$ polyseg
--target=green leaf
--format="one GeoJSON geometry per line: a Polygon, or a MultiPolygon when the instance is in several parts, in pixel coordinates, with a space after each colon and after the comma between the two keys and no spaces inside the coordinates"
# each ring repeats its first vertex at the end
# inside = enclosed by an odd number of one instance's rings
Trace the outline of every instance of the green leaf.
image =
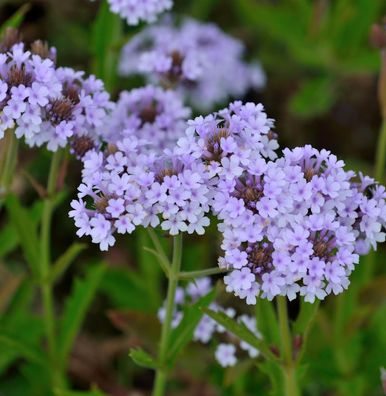
{"type": "Polygon", "coordinates": [[[108,90],[112,90],[114,88],[116,77],[116,73],[120,49],[118,44],[122,35],[122,28],[123,24],[120,16],[111,12],[106,0],[103,0],[93,27],[93,36],[92,43],[94,59],[93,69],[96,75],[103,80],[108,90]]]}
{"type": "Polygon", "coordinates": [[[223,312],[216,312],[207,308],[203,308],[204,313],[205,313],[222,326],[228,331],[249,344],[253,347],[259,350],[265,357],[269,357],[271,359],[276,360],[276,358],[263,341],[256,337],[254,333],[248,329],[244,323],[240,323],[231,318],[223,312]]]}
{"type": "Polygon", "coordinates": [[[290,111],[297,116],[303,118],[309,118],[325,114],[334,104],[335,100],[334,85],[332,80],[327,77],[320,77],[311,80],[304,83],[295,95],[291,99],[290,104],[290,111]]]}
{"type": "Polygon", "coordinates": [[[29,10],[31,6],[29,5],[31,4],[24,4],[6,21],[1,25],[0,30],[0,36],[4,33],[5,29],[9,27],[18,28],[21,24],[23,21],[26,14],[29,10]]]}
{"type": "Polygon", "coordinates": [[[135,348],[130,350],[130,356],[135,363],[139,366],[151,369],[155,369],[154,370],[158,368],[158,365],[154,358],[142,349],[140,348],[135,348]]]}
{"type": "Polygon", "coordinates": [[[312,304],[304,301],[304,299],[301,299],[301,302],[300,311],[296,320],[293,325],[293,329],[295,334],[303,334],[306,330],[315,317],[317,311],[319,306],[319,302],[312,303],[312,304]]]}
{"type": "Polygon", "coordinates": [[[0,257],[4,257],[5,256],[12,251],[17,247],[19,241],[18,234],[17,230],[13,224],[8,224],[3,227],[3,228],[0,233],[0,257]]]}
{"type": "Polygon", "coordinates": [[[87,247],[85,244],[79,243],[73,243],[55,262],[52,267],[50,274],[50,282],[55,283],[66,270],[68,267],[75,259],[80,253],[82,251],[87,247]]]}
{"type": "Polygon", "coordinates": [[[66,302],[64,311],[61,323],[57,346],[59,353],[59,358],[61,362],[65,363],[72,347],[75,338],[78,333],[90,305],[95,295],[102,278],[105,272],[106,268],[104,264],[101,264],[90,267],[84,279],[76,279],[73,286],[71,293],[66,302]]]}
{"type": "Polygon", "coordinates": [[[11,335],[5,334],[7,333],[0,332],[0,343],[1,349],[5,349],[12,350],[16,352],[21,356],[28,360],[39,364],[45,366],[46,364],[45,360],[45,356],[42,354],[40,350],[22,342],[18,339],[16,339],[11,335]]]}
{"type": "Polygon", "coordinates": [[[275,362],[269,361],[265,361],[258,364],[258,369],[262,372],[267,375],[270,380],[271,384],[271,388],[269,392],[269,396],[282,396],[285,392],[285,388],[283,374],[281,367],[275,362]]]}
{"type": "Polygon", "coordinates": [[[31,268],[31,270],[37,277],[38,273],[39,247],[39,242],[37,232],[37,228],[29,212],[24,208],[22,206],[16,196],[11,194],[7,198],[5,202],[11,221],[17,231],[24,255],[31,268]]]}
{"type": "Polygon", "coordinates": [[[193,338],[194,331],[202,318],[204,314],[204,308],[208,307],[212,303],[215,298],[218,290],[215,287],[211,292],[197,300],[194,304],[185,308],[183,318],[177,327],[172,332],[170,338],[173,341],[168,354],[167,358],[172,365],[177,356],[193,338]]]}
{"type": "Polygon", "coordinates": [[[256,305],[256,314],[257,326],[259,330],[262,334],[264,339],[267,343],[276,345],[280,345],[280,335],[279,328],[273,303],[265,299],[258,298],[256,305]]]}
{"type": "Polygon", "coordinates": [[[146,283],[141,275],[128,269],[116,268],[109,268],[102,281],[101,289],[111,300],[115,308],[122,309],[130,309],[148,313],[151,312],[156,312],[159,306],[159,303],[155,304],[152,299],[147,299],[147,287],[146,283]]]}
{"type": "MultiPolygon", "coordinates": [[[[18,247],[19,241],[19,234],[17,229],[13,223],[8,223],[10,224],[6,224],[0,232],[0,258],[5,256],[10,253],[18,247]]],[[[42,202],[37,201],[32,207],[29,211],[31,219],[36,227],[41,217],[42,211],[42,202]]]]}

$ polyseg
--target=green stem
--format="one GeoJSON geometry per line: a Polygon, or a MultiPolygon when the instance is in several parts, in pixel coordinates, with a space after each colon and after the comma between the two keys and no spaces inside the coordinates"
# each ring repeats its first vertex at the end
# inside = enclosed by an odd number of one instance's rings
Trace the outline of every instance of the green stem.
{"type": "Polygon", "coordinates": [[[56,354],[56,343],[55,338],[56,334],[53,298],[53,286],[49,279],[51,260],[51,253],[50,248],[51,238],[51,229],[52,217],[54,206],[54,195],[56,191],[56,185],[62,153],[61,151],[57,151],[53,155],[51,162],[47,186],[47,197],[44,202],[41,226],[40,243],[40,251],[41,257],[39,261],[40,265],[40,272],[42,283],[41,289],[43,305],[45,330],[48,346],[48,351],[53,371],[53,375],[52,382],[54,388],[63,385],[63,376],[60,368],[57,363],[56,354]]]}
{"type": "Polygon", "coordinates": [[[5,136],[3,143],[3,148],[1,154],[2,160],[0,166],[0,210],[4,202],[5,197],[9,189],[14,175],[14,171],[16,166],[17,158],[18,144],[18,140],[15,135],[13,129],[11,129],[6,131],[5,136]]]}
{"type": "Polygon", "coordinates": [[[181,265],[182,249],[182,234],[176,235],[173,240],[173,256],[172,263],[169,275],[167,296],[166,303],[166,310],[165,319],[162,325],[161,337],[159,349],[159,362],[160,368],[157,369],[156,376],[153,388],[153,396],[163,396],[165,392],[167,376],[166,360],[168,349],[169,349],[170,335],[172,328],[172,322],[175,305],[175,297],[181,265]]]}
{"type": "Polygon", "coordinates": [[[281,350],[282,354],[283,362],[282,368],[285,382],[285,396],[299,396],[300,394],[298,387],[296,376],[296,367],[295,363],[293,359],[292,346],[292,338],[290,330],[289,323],[287,307],[287,302],[285,297],[279,296],[277,299],[277,308],[278,312],[279,328],[281,340],[281,350]]]}
{"type": "Polygon", "coordinates": [[[229,269],[217,268],[210,268],[208,269],[200,270],[196,271],[182,272],[180,273],[179,278],[181,280],[188,280],[211,275],[222,274],[230,271],[229,269]]]}

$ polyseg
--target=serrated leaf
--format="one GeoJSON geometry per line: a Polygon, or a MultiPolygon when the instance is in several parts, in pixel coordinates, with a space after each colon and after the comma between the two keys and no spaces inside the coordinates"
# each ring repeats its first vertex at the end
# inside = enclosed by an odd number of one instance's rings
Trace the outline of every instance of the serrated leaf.
{"type": "Polygon", "coordinates": [[[211,291],[211,292],[197,300],[194,304],[185,308],[183,318],[177,327],[172,332],[170,338],[173,341],[168,354],[167,359],[172,365],[177,356],[193,338],[194,331],[202,318],[204,314],[203,309],[207,307],[212,303],[216,296],[217,292],[216,288],[211,291]]]}
{"type": "Polygon", "coordinates": [[[6,199],[5,204],[11,220],[17,231],[22,249],[25,257],[30,266],[31,270],[36,277],[38,275],[39,243],[36,226],[30,214],[20,203],[17,197],[11,194],[6,199]]]}
{"type": "Polygon", "coordinates": [[[139,366],[151,369],[155,369],[154,370],[158,368],[158,364],[157,363],[152,356],[140,348],[135,348],[130,350],[130,354],[129,354],[133,361],[139,366]]]}
{"type": "Polygon", "coordinates": [[[75,338],[79,331],[85,317],[88,309],[94,297],[106,269],[105,264],[98,264],[100,265],[95,265],[88,269],[87,273],[83,279],[75,279],[71,293],[66,302],[64,312],[62,317],[57,345],[60,361],[65,363],[72,347],[75,338]]]}
{"type": "Polygon", "coordinates": [[[79,243],[73,243],[54,263],[50,272],[50,282],[55,283],[66,270],[68,267],[75,259],[80,253],[83,250],[87,247],[85,244],[79,243]]]}

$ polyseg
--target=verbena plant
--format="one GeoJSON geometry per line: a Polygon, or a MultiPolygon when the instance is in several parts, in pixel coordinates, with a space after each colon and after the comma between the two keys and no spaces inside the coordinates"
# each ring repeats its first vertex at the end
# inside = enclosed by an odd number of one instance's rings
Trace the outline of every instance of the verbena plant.
{"type": "MultiPolygon", "coordinates": [[[[333,388],[344,394],[362,394],[375,388],[362,379],[350,382],[360,366],[361,350],[357,342],[358,324],[373,319],[370,333],[383,349],[380,330],[385,307],[375,311],[376,304],[360,304],[367,287],[382,288],[382,280],[374,279],[375,251],[378,243],[384,242],[386,213],[384,179],[386,130],[383,121],[376,158],[375,179],[344,168],[345,164],[329,151],[309,146],[279,149],[280,135],[261,104],[236,100],[220,110],[209,112],[226,100],[243,96],[250,89],[262,89],[266,79],[259,62],[246,62],[244,45],[215,26],[186,18],[164,18],[126,39],[120,16],[132,26],[142,20],[153,23],[159,13],[172,6],[172,2],[109,1],[101,4],[93,35],[94,71],[101,79],[57,64],[57,50],[40,41],[27,45],[14,27],[19,25],[26,9],[22,9],[3,25],[0,49],[0,132],[2,140],[0,163],[0,204],[7,217],[0,235],[0,258],[7,258],[3,279],[10,279],[1,301],[0,342],[5,352],[0,362],[2,372],[22,358],[27,362],[19,365],[21,376],[5,386],[6,395],[29,391],[31,395],[103,395],[98,386],[87,392],[72,391],[68,373],[72,348],[98,288],[118,307],[158,314],[161,324],[157,353],[144,341],[129,352],[132,360],[140,366],[155,371],[152,395],[169,394],[168,381],[183,351],[192,340],[217,343],[215,357],[222,367],[229,367],[226,375],[235,395],[267,391],[265,376],[269,378],[273,395],[316,394],[308,384],[314,382],[319,370],[333,368],[332,380],[315,391],[333,388]],[[78,237],[88,236],[104,252],[112,248],[119,237],[133,248],[133,239],[128,235],[135,233],[140,267],[138,272],[109,268],[105,260],[88,263],[83,278],[75,279],[69,296],[58,312],[53,289],[87,244],[75,241],[54,259],[51,234],[57,225],[52,219],[56,209],[67,212],[74,221],[78,237]],[[23,173],[40,198],[28,209],[15,189],[15,170],[24,166],[18,148],[21,139],[40,156],[50,155],[45,187],[25,169],[23,173]],[[63,202],[68,202],[65,179],[68,162],[80,162],[82,168],[77,196],[65,210],[63,202]],[[194,256],[202,248],[207,261],[211,253],[203,234],[222,240],[216,266],[202,266],[194,256]],[[118,74],[131,77],[140,75],[146,83],[138,88],[120,91],[117,100],[112,100],[105,87],[116,94],[118,74]],[[243,312],[255,306],[253,316],[235,316],[235,309],[223,307],[215,298],[231,293],[238,299],[235,304],[243,312]],[[257,365],[260,380],[248,385],[243,372],[257,365]],[[307,370],[306,347],[324,356],[307,370]],[[27,265],[14,277],[10,268],[21,261],[17,248],[22,252],[27,265]],[[245,364],[236,365],[236,339],[245,355],[245,364]],[[296,320],[289,319],[289,301],[299,302],[296,320]],[[39,290],[41,312],[38,317],[30,311],[39,290]],[[162,306],[162,270],[167,284],[166,300],[162,306]],[[332,295],[322,312],[317,314],[319,303],[332,295]],[[207,276],[215,276],[219,285],[213,289],[207,276]],[[312,339],[311,329],[316,317],[319,325],[312,339]],[[316,337],[326,337],[326,343],[315,342],[316,337]],[[218,343],[213,335],[217,332],[223,339],[218,343]],[[178,285],[190,281],[185,291],[178,285]],[[326,356],[321,349],[330,344],[326,356]]],[[[332,71],[327,80],[307,88],[333,87],[347,60],[340,62],[337,40],[347,34],[339,28],[340,5],[326,9],[323,2],[298,1],[295,8],[243,1],[235,7],[236,13],[255,28],[273,32],[274,39],[289,47],[289,58],[301,66],[332,71]],[[315,23],[311,26],[300,25],[290,33],[281,22],[294,19],[298,12],[315,23]],[[308,48],[307,31],[310,37],[322,37],[324,45],[308,48]],[[325,42],[331,56],[324,57],[325,42]]],[[[385,118],[385,57],[386,37],[383,27],[373,27],[373,40],[383,53],[379,93],[382,114],[385,118]]],[[[293,108],[306,116],[324,112],[333,102],[326,91],[320,89],[325,101],[318,107],[303,103],[306,89],[293,100],[293,108]]],[[[364,26],[350,48],[356,49],[381,6],[376,2],[369,8],[364,26]]],[[[379,378],[379,367],[369,366],[369,378],[379,378]]],[[[372,363],[381,366],[377,355],[372,363]]]]}

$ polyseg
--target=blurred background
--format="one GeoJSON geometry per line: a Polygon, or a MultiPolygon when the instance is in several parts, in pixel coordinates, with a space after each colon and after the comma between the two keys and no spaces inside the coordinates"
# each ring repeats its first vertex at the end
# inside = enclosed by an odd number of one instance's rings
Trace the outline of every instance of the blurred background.
{"type": "MultiPolygon", "coordinates": [[[[377,92],[377,79],[380,67],[380,51],[370,45],[369,34],[372,25],[381,21],[386,12],[386,0],[175,0],[173,12],[218,24],[225,32],[245,42],[247,59],[260,61],[267,75],[267,86],[260,92],[251,91],[242,99],[263,103],[269,116],[276,120],[276,128],[282,148],[309,144],[332,151],[353,169],[373,174],[375,153],[381,120],[377,92]]],[[[93,386],[111,396],[148,395],[151,389],[153,372],[139,368],[127,357],[129,348],[139,345],[150,351],[156,350],[160,327],[156,315],[165,294],[163,277],[153,257],[142,248],[151,244],[142,231],[129,238],[125,237],[102,259],[108,267],[79,327],[69,364],[69,380],[74,389],[86,390],[93,386]]],[[[360,269],[356,271],[351,290],[341,297],[329,297],[318,315],[307,353],[303,379],[306,396],[370,396],[383,395],[380,368],[386,365],[386,298],[385,253],[381,251],[367,260],[376,260],[376,276],[370,277],[360,269]]],[[[22,16],[21,30],[25,41],[42,39],[58,49],[58,64],[94,73],[105,80],[114,99],[121,90],[141,85],[141,81],[125,80],[105,71],[99,50],[101,43],[97,28],[103,23],[100,1],[77,0],[25,1],[0,0],[0,25],[18,11],[22,16]]],[[[246,360],[232,368],[224,370],[214,361],[213,350],[193,342],[178,360],[169,395],[270,395],[265,373],[269,368],[261,362],[246,360]]],[[[15,239],[11,238],[6,215],[2,212],[0,220],[0,327],[28,345],[41,346],[43,329],[40,314],[40,302],[15,239]]],[[[2,343],[0,338],[0,396],[49,396],[47,374],[36,364],[26,361],[14,346],[2,343]]],[[[53,234],[53,255],[58,257],[75,239],[75,227],[67,215],[69,204],[80,181],[80,165],[70,159],[62,173],[66,175],[55,216],[53,234]]],[[[56,311],[66,310],[65,299],[83,286],[101,260],[101,253],[85,239],[86,247],[60,279],[55,287],[56,311]]],[[[185,245],[183,266],[185,270],[215,266],[219,243],[214,224],[202,240],[191,237],[185,245]]],[[[19,168],[24,169],[39,183],[44,184],[50,154],[24,147],[19,168]]],[[[16,188],[23,201],[30,209],[32,220],[38,216],[38,190],[22,170],[17,172],[16,188]]],[[[121,46],[144,26],[124,27],[124,33],[115,44],[106,49],[110,59],[117,59],[121,46]]],[[[220,298],[225,305],[238,305],[223,293],[220,298]]],[[[296,316],[297,302],[291,305],[291,313],[296,316]]]]}

